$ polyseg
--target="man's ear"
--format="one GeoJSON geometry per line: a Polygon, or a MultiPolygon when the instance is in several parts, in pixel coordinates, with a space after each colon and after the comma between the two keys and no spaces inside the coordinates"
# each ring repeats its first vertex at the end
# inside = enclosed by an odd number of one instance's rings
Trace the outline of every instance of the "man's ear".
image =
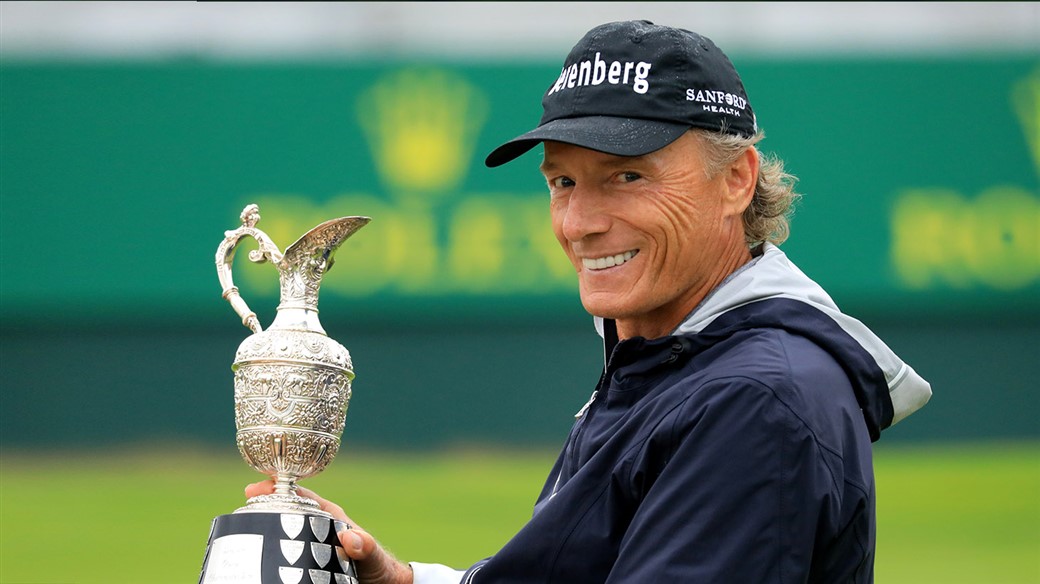
{"type": "Polygon", "coordinates": [[[752,146],[746,149],[724,172],[725,176],[726,192],[725,201],[728,213],[734,215],[741,215],[750,204],[756,189],[759,170],[760,157],[757,149],[752,146]]]}

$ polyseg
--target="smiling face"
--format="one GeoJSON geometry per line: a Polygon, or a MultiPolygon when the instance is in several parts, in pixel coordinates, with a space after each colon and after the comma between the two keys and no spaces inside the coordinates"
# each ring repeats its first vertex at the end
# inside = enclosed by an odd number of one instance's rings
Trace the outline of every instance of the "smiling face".
{"type": "Polygon", "coordinates": [[[592,315],[616,319],[620,338],[639,336],[653,338],[670,334],[679,323],[725,277],[751,258],[744,239],[741,215],[749,202],[757,179],[758,157],[753,147],[731,166],[709,179],[702,163],[703,144],[695,132],[688,132],[666,148],[639,157],[619,157],[560,142],[546,142],[542,170],[550,187],[552,223],[555,235],[577,271],[582,304],[592,315]]]}

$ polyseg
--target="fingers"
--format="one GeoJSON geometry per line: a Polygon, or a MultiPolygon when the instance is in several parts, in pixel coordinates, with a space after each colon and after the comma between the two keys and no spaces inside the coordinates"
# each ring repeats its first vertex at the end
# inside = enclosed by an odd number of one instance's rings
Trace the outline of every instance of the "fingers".
{"type": "Polygon", "coordinates": [[[245,497],[247,498],[274,493],[274,481],[269,479],[269,480],[262,481],[250,484],[245,487],[245,497]]]}
{"type": "Polygon", "coordinates": [[[301,486],[297,486],[297,494],[303,497],[316,501],[322,506],[323,510],[325,505],[333,505],[330,501],[326,500],[315,492],[307,488],[301,486]]]}
{"type": "Polygon", "coordinates": [[[297,487],[297,492],[300,496],[311,499],[318,502],[321,509],[332,515],[333,517],[350,525],[355,525],[353,521],[347,516],[341,506],[334,503],[323,498],[313,491],[304,487],[297,487]]]}
{"type": "MultiPolygon", "coordinates": [[[[341,506],[334,503],[323,498],[313,491],[304,487],[297,486],[297,494],[301,496],[318,502],[321,509],[331,514],[333,517],[350,525],[355,525],[353,521],[347,516],[341,506]]],[[[274,494],[274,482],[271,478],[263,481],[257,482],[246,486],[244,491],[246,499],[262,495],[274,494]]]]}
{"type": "MultiPolygon", "coordinates": [[[[346,554],[357,562],[357,568],[362,581],[378,584],[411,584],[412,576],[410,567],[400,562],[378,544],[372,536],[358,526],[348,517],[340,506],[323,498],[312,490],[297,486],[297,492],[300,496],[317,501],[321,509],[329,513],[336,519],[353,527],[338,533],[339,540],[346,554]]],[[[273,480],[269,479],[251,484],[245,487],[245,496],[248,498],[275,493],[273,480]]]]}

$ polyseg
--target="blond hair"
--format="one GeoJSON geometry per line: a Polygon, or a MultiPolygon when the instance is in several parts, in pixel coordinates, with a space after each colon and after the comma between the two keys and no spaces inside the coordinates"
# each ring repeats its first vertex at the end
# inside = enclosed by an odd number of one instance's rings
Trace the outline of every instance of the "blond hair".
{"type": "MultiPolygon", "coordinates": [[[[783,161],[772,155],[761,155],[758,178],[752,201],[743,214],[745,240],[750,248],[766,241],[779,244],[786,240],[790,232],[790,218],[794,210],[794,204],[801,196],[793,191],[798,178],[785,172],[783,161]]],[[[730,134],[697,129],[693,129],[700,137],[705,147],[705,167],[708,177],[712,178],[735,161],[747,150],[764,138],[763,131],[747,138],[730,134]]]]}

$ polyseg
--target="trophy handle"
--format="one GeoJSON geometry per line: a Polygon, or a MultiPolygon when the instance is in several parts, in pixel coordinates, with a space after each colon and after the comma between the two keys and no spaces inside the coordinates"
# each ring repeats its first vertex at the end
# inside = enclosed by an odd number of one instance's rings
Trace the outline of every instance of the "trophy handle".
{"type": "Polygon", "coordinates": [[[282,254],[267,234],[255,227],[260,218],[258,205],[250,204],[245,207],[240,216],[242,224],[238,229],[225,231],[225,238],[218,247],[215,258],[218,277],[222,287],[222,295],[242,319],[242,323],[254,333],[262,332],[262,328],[255,314],[241,297],[232,277],[232,267],[237,245],[243,237],[250,236],[258,242],[258,249],[249,251],[248,258],[255,263],[262,263],[269,260],[277,265],[282,259],[282,254]]]}

